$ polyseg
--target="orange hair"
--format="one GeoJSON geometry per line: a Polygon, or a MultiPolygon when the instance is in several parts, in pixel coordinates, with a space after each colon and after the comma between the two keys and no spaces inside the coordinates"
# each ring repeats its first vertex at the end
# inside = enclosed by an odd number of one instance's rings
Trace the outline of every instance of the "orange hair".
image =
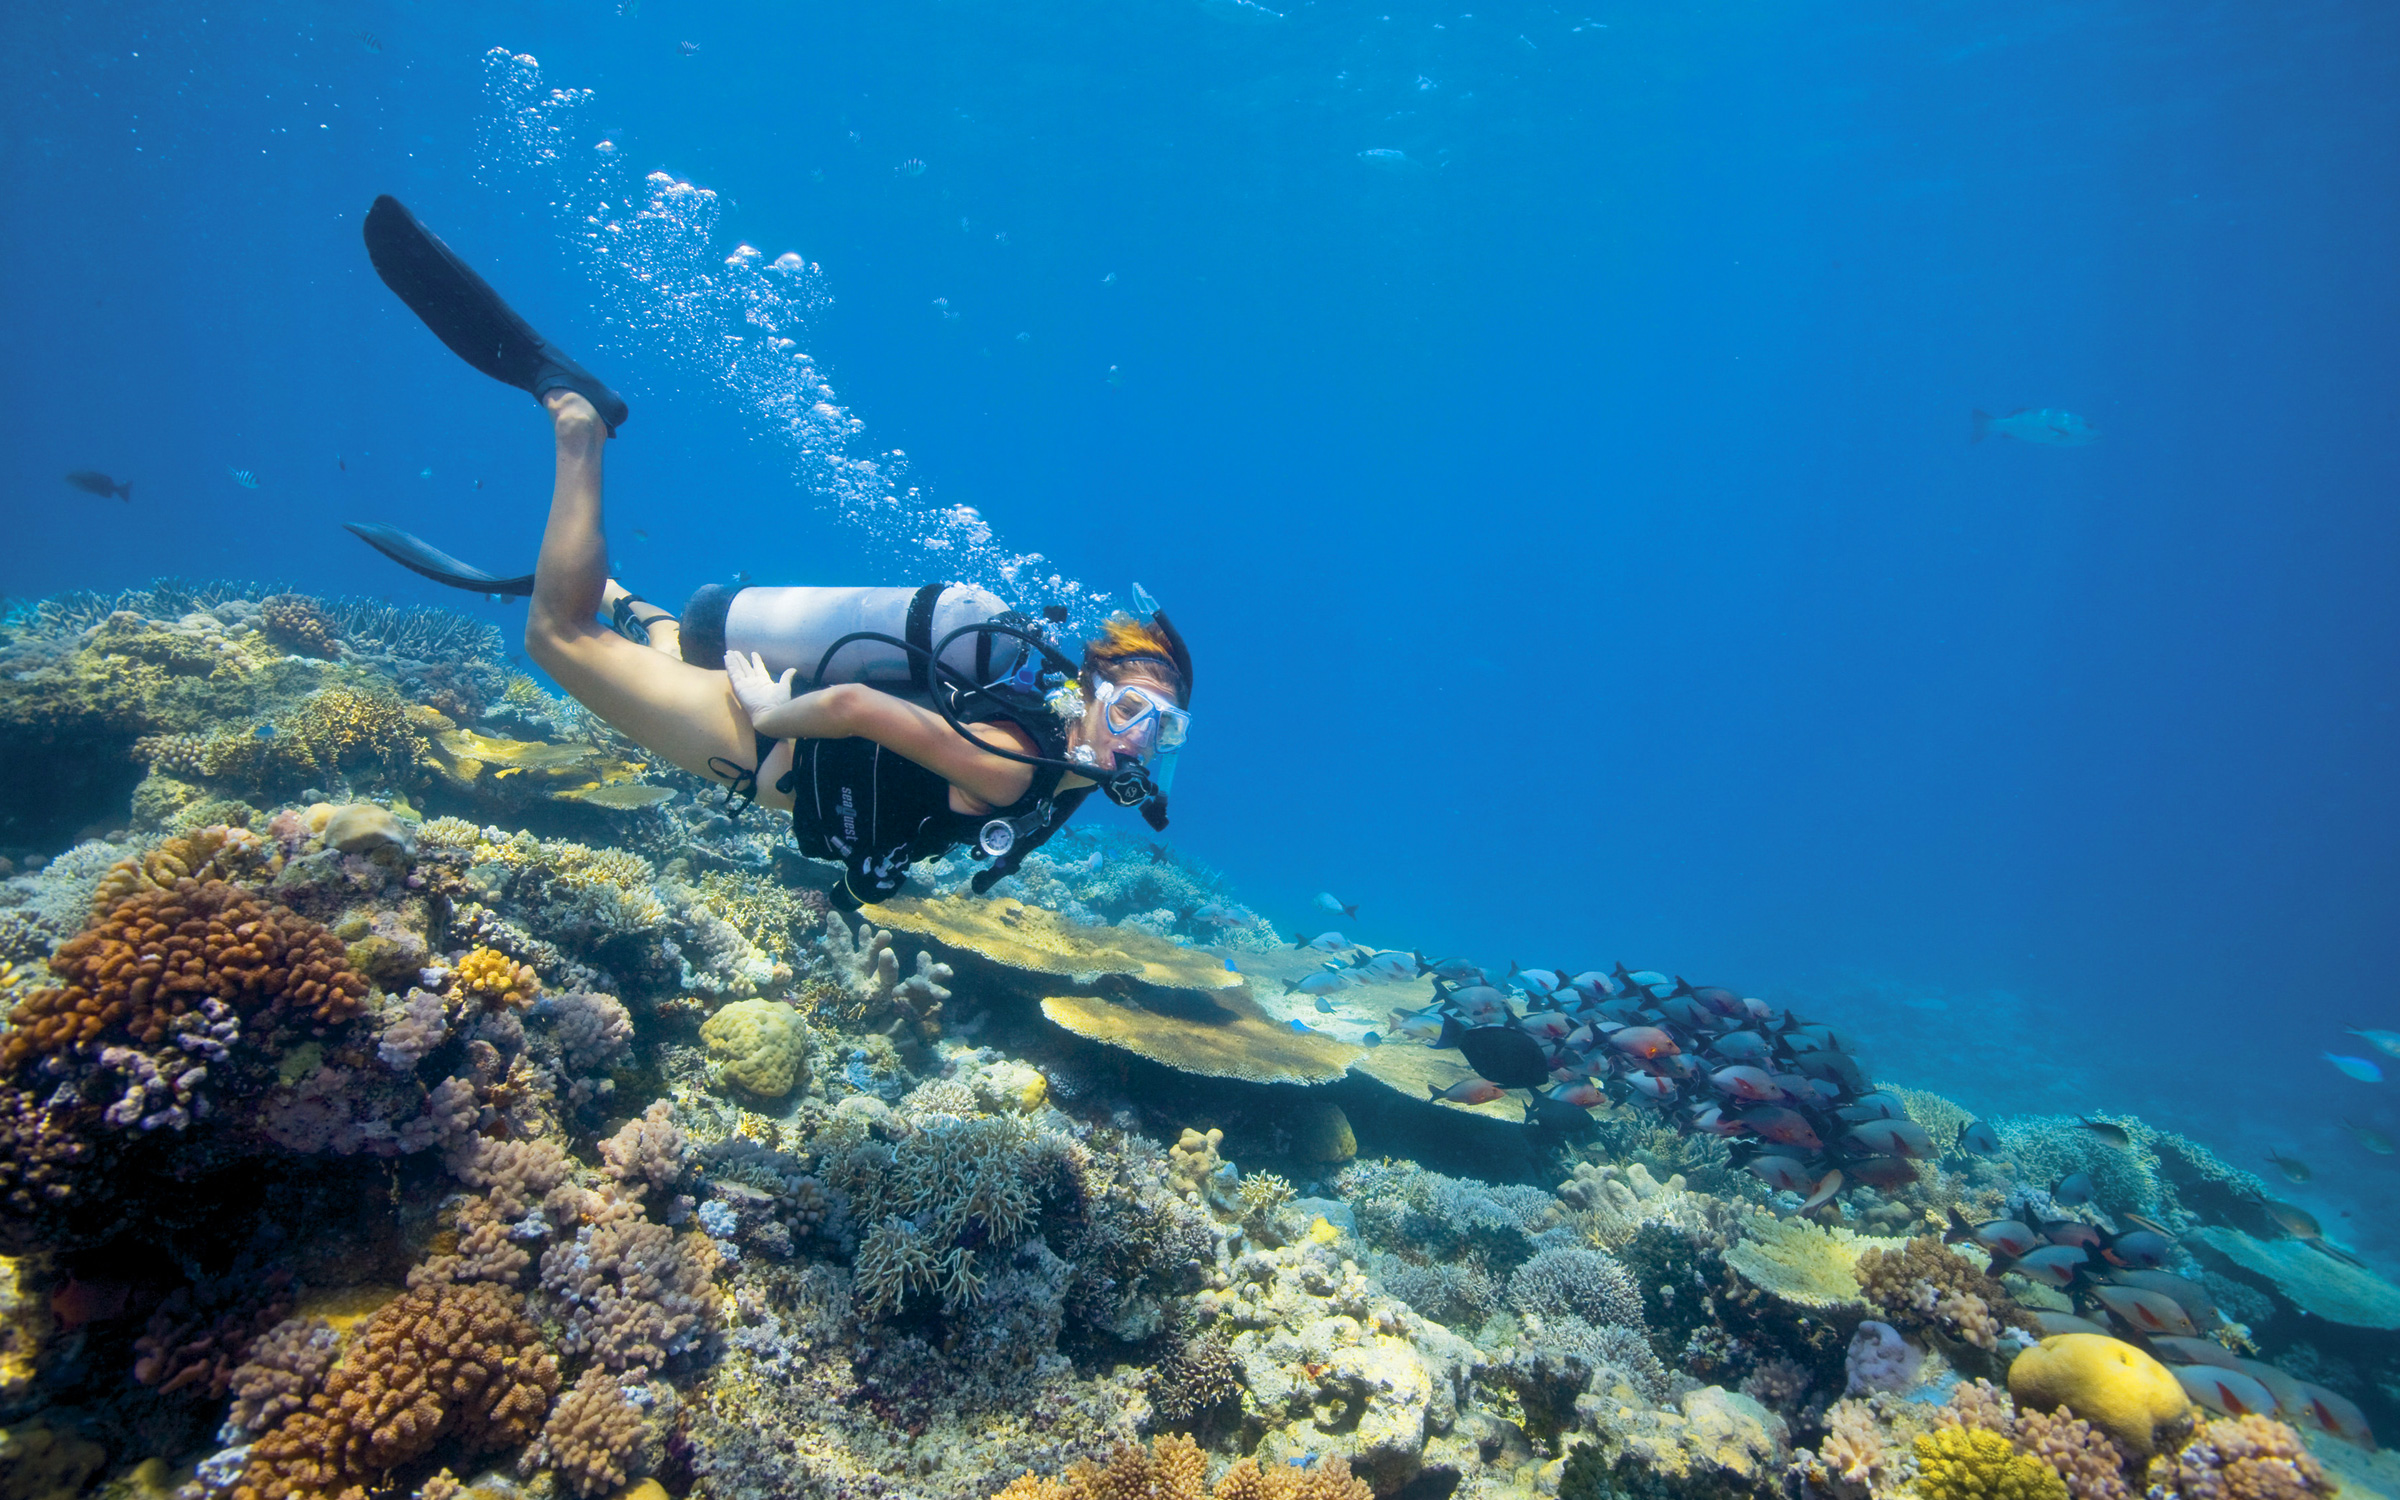
{"type": "Polygon", "coordinates": [[[1179,700],[1188,695],[1188,683],[1176,664],[1178,653],[1161,630],[1121,611],[1108,617],[1101,626],[1101,636],[1086,643],[1082,673],[1087,679],[1097,676],[1115,681],[1115,667],[1136,657],[1155,667],[1161,676],[1174,687],[1179,700]]]}

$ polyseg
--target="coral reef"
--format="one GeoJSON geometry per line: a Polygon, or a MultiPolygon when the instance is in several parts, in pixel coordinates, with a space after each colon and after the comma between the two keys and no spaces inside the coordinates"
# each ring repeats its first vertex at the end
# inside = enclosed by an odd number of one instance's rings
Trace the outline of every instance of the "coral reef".
{"type": "Polygon", "coordinates": [[[993,1500],[1371,1500],[1374,1491],[1350,1474],[1348,1463],[1337,1457],[1306,1467],[1265,1467],[1246,1459],[1232,1466],[1212,1487],[1204,1485],[1208,1466],[1206,1456],[1188,1439],[1171,1435],[1159,1438],[1148,1452],[1129,1444],[1121,1447],[1103,1463],[1078,1462],[1058,1481],[1026,1473],[993,1494],[993,1500]]]}
{"type": "Polygon", "coordinates": [[[1927,1500],[2067,1500],[2067,1486],[2055,1470],[2036,1459],[2019,1454],[2007,1438],[1991,1432],[1961,1426],[1947,1428],[1918,1437],[1915,1444],[1918,1467],[1917,1490],[1927,1500]]]}
{"type": "Polygon", "coordinates": [[[2334,1485],[2291,1427],[2263,1416],[2252,1415],[2204,1423],[2172,1460],[2160,1459],[2152,1466],[2154,1493],[2164,1490],[2181,1500],[2300,1500],[2334,1493],[2334,1485]]]}
{"type": "Polygon", "coordinates": [[[2008,1372],[2010,1394],[2022,1410],[2051,1411],[2066,1408],[2107,1434],[2135,1458],[2147,1458],[2156,1451],[2162,1430],[2172,1430],[2190,1415],[2190,1402],[2174,1376],[2148,1354],[2116,1339],[2086,1333],[2051,1336],[2015,1358],[2008,1372]]]}

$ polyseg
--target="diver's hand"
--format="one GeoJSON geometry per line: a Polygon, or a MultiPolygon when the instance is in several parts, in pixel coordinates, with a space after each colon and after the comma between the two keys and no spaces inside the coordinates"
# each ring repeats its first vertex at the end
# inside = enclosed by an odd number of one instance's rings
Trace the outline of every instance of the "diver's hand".
{"type": "Polygon", "coordinates": [[[760,654],[735,651],[726,654],[725,665],[735,697],[754,723],[772,709],[790,701],[796,668],[788,668],[778,677],[770,675],[760,654]]]}

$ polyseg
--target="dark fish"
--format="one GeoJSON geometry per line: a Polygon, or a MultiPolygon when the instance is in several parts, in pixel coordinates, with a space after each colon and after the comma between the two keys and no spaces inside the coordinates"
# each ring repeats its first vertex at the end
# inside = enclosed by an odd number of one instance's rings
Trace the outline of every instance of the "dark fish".
{"type": "Polygon", "coordinates": [[[2394,1155],[2395,1149],[2390,1139],[2368,1127],[2345,1120],[2340,1122],[2366,1150],[2379,1155],[2394,1155]]]}
{"type": "Polygon", "coordinates": [[[1533,1038],[1509,1025],[1462,1027],[1452,1018],[1446,1020],[1438,1046],[1457,1048],[1477,1074],[1504,1088],[1538,1088],[1549,1082],[1549,1063],[1541,1046],[1533,1038]]]}
{"type": "Polygon", "coordinates": [[[1744,1168],[1772,1188],[1783,1190],[1798,1190],[1808,1185],[1813,1179],[1813,1175],[1805,1164],[1794,1158],[1777,1155],[1764,1155],[1752,1159],[1744,1168]]]}
{"type": "Polygon", "coordinates": [[[2113,1146],[2123,1148],[2132,1146],[2132,1138],[2129,1132],[2123,1127],[2114,1123],[2079,1117],[2079,1124],[2086,1130],[2113,1146]]]}
{"type": "Polygon", "coordinates": [[[2312,1215],[2296,1206],[2269,1198],[2261,1197],[2258,1202],[2270,1219],[2290,1237],[2305,1240],[2322,1239],[2322,1227],[2312,1215]]]}
{"type": "Polygon", "coordinates": [[[1525,1122],[1544,1133],[1572,1140],[1587,1139],[1597,1134],[1597,1125],[1587,1109],[1557,1098],[1536,1093],[1532,1096],[1526,1106],[1525,1122]]]}
{"type": "Polygon", "coordinates": [[[1368,1031],[1362,1034],[1361,1041],[1363,1045],[1369,1048],[1381,1046],[1383,1038],[1376,1032],[1368,1031]]]}
{"type": "Polygon", "coordinates": [[[1994,1155],[2002,1150],[2002,1144],[1995,1130],[1985,1121],[1979,1119],[1972,1122],[1961,1132],[1958,1143],[1960,1149],[1979,1155],[1994,1155]]]}
{"type": "Polygon", "coordinates": [[[1851,1180],[1888,1192],[1918,1181],[1919,1174],[1913,1163],[1896,1157],[1866,1156],[1847,1163],[1846,1170],[1851,1180]]]}
{"type": "Polygon", "coordinates": [[[2089,1172],[2076,1172],[2055,1183],[2051,1191],[2053,1201],[2064,1207],[2076,1207],[2090,1202],[2094,1194],[2094,1184],[2089,1172]]]}
{"type": "Polygon", "coordinates": [[[2305,1163],[2296,1158],[2284,1156],[2271,1150],[2266,1159],[2279,1169],[2288,1180],[2296,1184],[2309,1182],[2313,1174],[2305,1163]]]}
{"type": "Polygon", "coordinates": [[[130,500],[131,484],[127,482],[121,484],[108,475],[97,471],[75,470],[65,476],[66,482],[81,491],[100,497],[114,497],[126,501],[130,500]]]}
{"type": "Polygon", "coordinates": [[[1837,1109],[1836,1113],[1844,1120],[1854,1122],[1883,1119],[1899,1119],[1905,1117],[1905,1109],[1897,1097],[1881,1092],[1873,1092],[1861,1096],[1850,1104],[1837,1109]]]}

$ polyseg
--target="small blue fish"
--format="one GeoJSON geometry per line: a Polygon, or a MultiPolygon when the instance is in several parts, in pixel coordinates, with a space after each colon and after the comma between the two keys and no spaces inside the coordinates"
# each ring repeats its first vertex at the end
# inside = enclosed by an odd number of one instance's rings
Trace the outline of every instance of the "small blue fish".
{"type": "Polygon", "coordinates": [[[1240,972],[1234,960],[1228,958],[1224,960],[1224,968],[1230,972],[1240,972]]]}
{"type": "Polygon", "coordinates": [[[1382,1038],[1376,1031],[1368,1031],[1362,1034],[1361,1040],[1363,1045],[1370,1048],[1379,1047],[1382,1043],[1382,1038]]]}
{"type": "Polygon", "coordinates": [[[1316,1010],[1322,1014],[1333,1014],[1334,1008],[1331,1003],[1320,995],[1314,1002],[1316,1010]]]}
{"type": "Polygon", "coordinates": [[[253,731],[254,737],[262,740],[271,739],[277,734],[272,723],[261,723],[253,731]]]}
{"type": "Polygon", "coordinates": [[[2345,1075],[2356,1080],[2371,1083],[2383,1081],[2382,1070],[2374,1063],[2366,1059],[2327,1052],[2323,1056],[2345,1075]]]}
{"type": "Polygon", "coordinates": [[[259,486],[259,482],[253,471],[244,469],[228,468],[228,474],[235,482],[245,489],[256,490],[259,486]]]}
{"type": "Polygon", "coordinates": [[[2023,442],[2061,446],[2080,446],[2098,441],[2100,435],[2088,419],[2064,410],[2020,408],[1998,417],[1979,409],[1972,411],[1972,442],[1979,442],[1993,434],[2023,442]]]}
{"type": "Polygon", "coordinates": [[[1303,1020],[1293,1019],[1288,1023],[1292,1031],[1296,1033],[1308,1033],[1313,1030],[1303,1020]]]}

